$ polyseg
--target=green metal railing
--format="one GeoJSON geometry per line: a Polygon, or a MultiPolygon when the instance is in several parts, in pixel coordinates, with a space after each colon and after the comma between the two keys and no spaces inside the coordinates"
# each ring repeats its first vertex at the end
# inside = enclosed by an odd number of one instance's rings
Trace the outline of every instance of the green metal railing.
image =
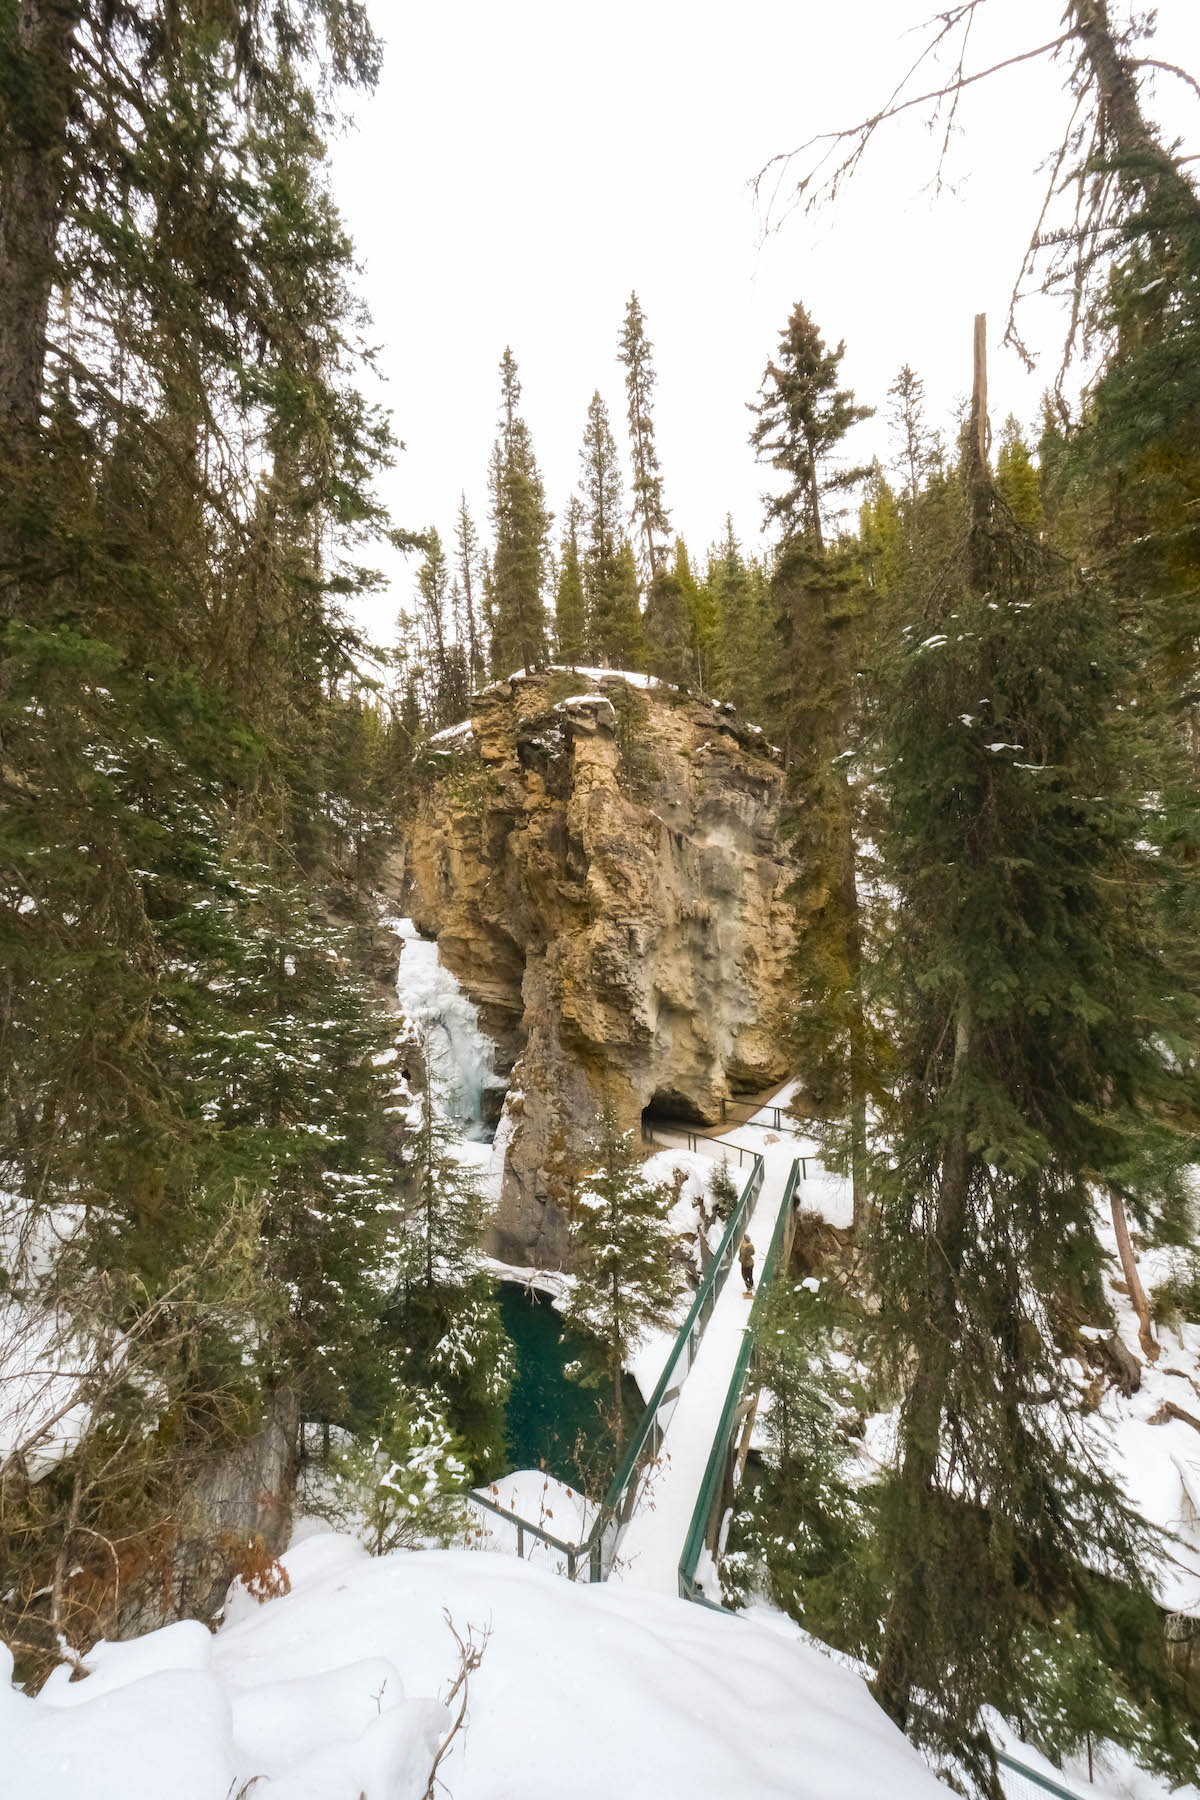
{"type": "MultiPolygon", "coordinates": [[[[711,1534],[723,1487],[727,1462],[733,1447],[741,1406],[752,1364],[756,1329],[761,1322],[764,1293],[778,1270],[804,1159],[797,1158],[793,1163],[760,1278],[758,1290],[714,1438],[679,1565],[678,1582],[680,1597],[731,1617],[741,1616],[705,1594],[697,1575],[698,1561],[711,1534]]],[[[995,1751],[1007,1800],[1026,1800],[1027,1794],[1048,1794],[1056,1800],[1078,1800],[1078,1794],[1025,1765],[1004,1751],[995,1751]]]]}
{"type": "Polygon", "coordinates": [[[678,1571],[679,1593],[685,1598],[710,1604],[695,1576],[708,1533],[710,1522],[722,1490],[726,1460],[732,1446],[736,1423],[753,1355],[755,1330],[761,1321],[764,1296],[778,1268],[801,1174],[802,1158],[793,1161],[761,1273],[758,1289],[727,1393],[692,1516],[678,1571]]]}
{"type": "MultiPolygon", "coordinates": [[[[657,1143],[666,1148],[673,1147],[661,1133],[669,1133],[674,1137],[684,1139],[688,1149],[694,1153],[709,1154],[721,1161],[736,1154],[740,1166],[746,1161],[753,1161],[758,1153],[748,1147],[735,1144],[722,1137],[711,1137],[669,1120],[643,1121],[643,1139],[646,1144],[657,1143]]],[[[800,1156],[798,1160],[802,1166],[802,1177],[808,1179],[808,1166],[811,1161],[817,1169],[822,1167],[815,1158],[800,1156]]]]}
{"type": "Polygon", "coordinates": [[[603,1559],[604,1575],[611,1569],[616,1537],[632,1514],[641,1481],[648,1468],[655,1463],[684,1381],[689,1373],[721,1288],[736,1260],[737,1247],[764,1180],[765,1166],[761,1156],[756,1155],[741,1195],[730,1216],[718,1248],[701,1281],[670,1358],[643,1413],[642,1419],[605,1497],[602,1510],[602,1529],[606,1537],[603,1559]]]}
{"type": "Polygon", "coordinates": [[[995,1753],[1000,1769],[1000,1778],[1007,1800],[1025,1800],[1026,1791],[1031,1790],[1037,1794],[1045,1793],[1055,1796],[1057,1800],[1079,1800],[1078,1791],[1064,1787],[998,1749],[995,1753]]]}
{"type": "Polygon", "coordinates": [[[721,1117],[723,1122],[745,1123],[762,1118],[763,1123],[769,1123],[772,1129],[782,1132],[801,1133],[803,1123],[794,1116],[789,1108],[771,1104],[761,1105],[755,1102],[721,1098],[721,1117]]]}
{"type": "Polygon", "coordinates": [[[518,1554],[524,1556],[526,1538],[545,1543],[565,1558],[570,1580],[585,1574],[588,1581],[606,1580],[613,1564],[617,1536],[631,1517],[643,1477],[656,1461],[683,1382],[691,1368],[720,1290],[736,1260],[737,1244],[762,1187],[765,1167],[762,1156],[753,1154],[748,1177],[676,1339],[673,1351],[645,1408],[586,1540],[568,1543],[475,1490],[470,1499],[517,1528],[518,1554]]]}

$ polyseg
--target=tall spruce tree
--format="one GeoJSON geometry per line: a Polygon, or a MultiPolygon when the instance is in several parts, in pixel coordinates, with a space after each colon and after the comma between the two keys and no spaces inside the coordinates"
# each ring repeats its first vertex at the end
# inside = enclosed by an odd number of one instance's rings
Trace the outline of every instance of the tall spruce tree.
{"type": "Polygon", "coordinates": [[[642,624],[645,643],[645,659],[648,670],[661,679],[683,686],[695,680],[694,631],[694,613],[689,603],[692,598],[677,568],[663,566],[650,582],[642,624]]]}
{"type": "Polygon", "coordinates": [[[701,614],[712,625],[711,680],[718,697],[735,705],[757,721],[762,714],[772,657],[773,637],[760,565],[753,559],[745,559],[730,515],[726,515],[724,536],[709,550],[705,581],[701,593],[701,614]]]}
{"type": "Polygon", "coordinates": [[[449,685],[452,620],[450,614],[449,567],[438,532],[432,527],[427,535],[427,546],[417,580],[421,617],[430,665],[431,715],[439,726],[445,723],[446,697],[449,685]]]}
{"type": "MultiPolygon", "coordinates": [[[[1146,1220],[1174,1205],[1178,1169],[1190,1149],[1171,1121],[1192,1116],[1194,1015],[1159,898],[1179,873],[1152,843],[1166,734],[1131,706],[1117,610],[1102,581],[1084,578],[1023,528],[999,497],[986,460],[982,321],[977,321],[977,385],[960,484],[962,526],[952,556],[917,588],[881,659],[883,736],[876,752],[889,805],[883,856],[896,907],[884,1002],[894,1025],[895,1078],[881,1108],[872,1166],[878,1214],[869,1247],[882,1345],[902,1387],[898,1459],[879,1496],[879,1551],[889,1591],[875,1687],[888,1712],[915,1735],[948,1745],[990,1791],[995,1778],[978,1713],[1019,1688],[1022,1623],[1038,1608],[1096,1618],[1090,1569],[1101,1568],[1144,1599],[1145,1534],[1090,1437],[1053,1336],[1063,1305],[1098,1305],[1103,1254],[1097,1235],[1096,1188],[1118,1194],[1146,1220]]],[[[1107,1654],[1139,1681],[1134,1643],[1109,1640],[1107,1654]]]]}
{"type": "Polygon", "coordinates": [[[0,302],[0,893],[3,912],[3,1175],[35,1237],[47,1209],[79,1208],[80,1228],[38,1281],[38,1301],[113,1328],[130,1347],[132,1385],[93,1384],[89,1428],[39,1485],[0,1483],[0,1552],[8,1574],[0,1630],[34,1654],[117,1630],[119,1606],[211,1612],[254,1530],[279,1547],[287,1506],[264,1513],[261,1493],[287,1483],[302,1410],[336,1416],[385,1376],[372,1342],[395,1219],[396,1174],[387,1139],[389,1017],[352,968],[370,821],[371,724],[340,599],[365,588],[354,550],[382,521],[369,484],[391,440],[353,386],[358,357],[351,249],[323,184],[321,133],[339,83],[372,81],[379,53],[360,5],[92,5],[9,8],[0,28],[0,302]],[[169,1579],[140,1590],[106,1564],[80,1585],[70,1573],[101,1542],[122,1538],[131,1567],[152,1565],[168,1532],[177,1538],[169,1579]],[[241,1483],[220,1484],[226,1456],[240,1457],[241,1483]],[[267,1478],[267,1442],[281,1446],[267,1478]]]}
{"type": "Polygon", "coordinates": [[[456,521],[457,576],[462,594],[466,649],[470,686],[476,689],[482,682],[488,665],[487,636],[482,616],[481,575],[479,537],[463,492],[456,521]]]}
{"type": "Polygon", "coordinates": [[[583,513],[586,532],[583,563],[591,657],[602,665],[624,668],[637,667],[640,653],[640,622],[635,565],[631,592],[623,529],[623,492],[618,455],[604,402],[597,390],[590,401],[580,458],[583,513]]]}
{"type": "Polygon", "coordinates": [[[588,641],[588,621],[579,536],[584,514],[578,497],[573,494],[568,503],[555,594],[555,632],[556,654],[559,662],[572,667],[586,661],[588,641]]]}
{"type": "Polygon", "coordinates": [[[872,409],[855,403],[853,393],[836,385],[845,345],[829,350],[804,306],[797,303],[779,340],[777,357],[767,363],[758,400],[750,405],[758,420],[749,438],[759,458],[786,476],[783,492],[765,497],[766,523],[779,525],[784,542],[803,541],[813,552],[822,552],[826,538],[825,499],[857,484],[867,471],[843,465],[838,459],[845,436],[855,424],[871,416],[872,409]]]}
{"type": "Polygon", "coordinates": [[[630,295],[618,349],[618,359],[626,369],[627,414],[633,475],[630,523],[636,528],[642,576],[647,586],[652,585],[664,562],[669,521],[663,498],[663,483],[655,443],[652,410],[652,396],[656,378],[652,360],[652,346],[645,334],[645,320],[635,291],[630,295]]]}
{"type": "Polygon", "coordinates": [[[494,545],[490,568],[491,656],[493,674],[503,675],[517,668],[540,669],[547,660],[547,632],[542,590],[546,572],[549,527],[553,516],[546,509],[544,490],[527,425],[518,412],[521,391],[515,358],[507,346],[500,363],[502,434],[495,447],[489,479],[494,545]]]}
{"type": "Polygon", "coordinates": [[[855,802],[845,764],[851,745],[862,591],[854,558],[827,545],[825,500],[862,480],[868,471],[842,462],[844,440],[854,425],[870,415],[837,380],[845,344],[829,351],[804,306],[796,305],[764,378],[750,441],[760,457],[788,477],[785,490],[764,500],[767,522],[779,526],[782,539],[772,580],[773,600],[786,645],[781,707],[792,765],[793,831],[801,871],[793,890],[800,929],[795,966],[799,990],[797,1031],[823,1107],[846,1108],[856,1230],[866,1224],[867,1027],[862,992],[862,945],[856,862],[855,802]]]}
{"type": "Polygon", "coordinates": [[[613,1430],[619,1446],[624,1430],[622,1378],[632,1352],[647,1329],[668,1326],[682,1281],[674,1257],[675,1239],[667,1217],[674,1193],[667,1185],[651,1183],[641,1171],[639,1151],[631,1136],[620,1131],[611,1108],[604,1107],[587,1158],[595,1165],[576,1187],[571,1204],[570,1231],[573,1260],[577,1275],[566,1314],[568,1323],[596,1344],[592,1357],[581,1366],[581,1379],[591,1386],[607,1385],[611,1389],[613,1430]]]}
{"type": "Polygon", "coordinates": [[[887,418],[898,447],[894,465],[901,477],[904,495],[910,504],[915,503],[925,478],[935,459],[937,451],[937,435],[925,424],[925,388],[923,379],[905,362],[888,390],[889,403],[887,418]]]}
{"type": "Polygon", "coordinates": [[[692,679],[702,692],[712,691],[718,640],[718,616],[711,591],[696,580],[685,541],[677,537],[675,544],[673,573],[682,595],[689,622],[689,660],[692,679]]]}
{"type": "Polygon", "coordinates": [[[996,460],[996,483],[998,491],[1015,518],[1025,529],[1035,534],[1040,530],[1043,520],[1039,473],[1033,463],[1030,450],[1022,435],[1019,423],[1011,413],[1005,421],[996,460]]]}

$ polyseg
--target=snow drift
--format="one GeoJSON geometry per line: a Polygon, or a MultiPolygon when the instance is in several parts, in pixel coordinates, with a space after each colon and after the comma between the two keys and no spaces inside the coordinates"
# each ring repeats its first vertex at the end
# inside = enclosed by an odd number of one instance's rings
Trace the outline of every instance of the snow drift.
{"type": "Polygon", "coordinates": [[[447,1624],[492,1628],[482,1666],[470,1681],[468,1722],[439,1771],[453,1800],[613,1800],[729,1800],[730,1795],[776,1800],[932,1800],[944,1791],[855,1677],[810,1648],[786,1622],[722,1616],[663,1595],[576,1586],[510,1558],[463,1551],[404,1553],[373,1560],[348,1537],[313,1536],[285,1556],[293,1591],[262,1605],[237,1594],[216,1637],[195,1623],[170,1626],[131,1643],[96,1647],[82,1681],[59,1669],[37,1699],[0,1689],[0,1757],[7,1800],[228,1800],[252,1779],[255,1800],[420,1800],[448,1715],[434,1697],[457,1669],[457,1650],[447,1624]]]}

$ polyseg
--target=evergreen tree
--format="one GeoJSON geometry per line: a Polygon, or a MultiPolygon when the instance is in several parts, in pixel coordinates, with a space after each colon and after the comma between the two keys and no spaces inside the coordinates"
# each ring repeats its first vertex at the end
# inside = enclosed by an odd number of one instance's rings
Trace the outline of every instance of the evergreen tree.
{"type": "Polygon", "coordinates": [[[592,659],[607,666],[628,667],[619,657],[628,650],[628,607],[620,567],[622,516],[622,488],[618,457],[604,402],[597,390],[590,401],[580,458],[581,470],[580,489],[586,535],[584,550],[584,579],[592,659]]]}
{"type": "Polygon", "coordinates": [[[1043,518],[1039,475],[1033,464],[1029,449],[1022,436],[1018,420],[1010,414],[1005,423],[996,462],[996,485],[999,493],[1018,523],[1035,536],[1042,526],[1043,518]]]}
{"type": "Polygon", "coordinates": [[[555,609],[556,656],[559,662],[573,667],[584,662],[587,654],[588,628],[583,574],[579,546],[579,531],[584,518],[578,496],[572,495],[568,504],[556,590],[555,609]]]}
{"type": "Polygon", "coordinates": [[[431,717],[438,727],[448,722],[444,699],[449,683],[449,652],[451,641],[451,621],[449,615],[449,568],[439,535],[432,527],[427,535],[425,556],[417,578],[425,640],[428,645],[431,668],[431,717]]]}
{"type": "Polygon", "coordinates": [[[904,496],[910,505],[915,503],[926,476],[934,465],[938,452],[937,434],[925,425],[925,391],[923,379],[905,362],[888,391],[888,421],[899,447],[894,465],[902,477],[904,496]]]}
{"type": "Polygon", "coordinates": [[[694,612],[689,605],[690,595],[677,569],[662,567],[651,580],[642,624],[646,665],[650,672],[661,679],[682,686],[694,679],[694,612]]]}
{"type": "Polygon", "coordinates": [[[479,538],[463,492],[456,523],[458,580],[462,593],[466,648],[470,687],[474,689],[481,685],[488,665],[487,636],[481,615],[479,538]]]}
{"type": "Polygon", "coordinates": [[[837,388],[838,370],[844,354],[844,342],[830,352],[803,306],[797,303],[780,340],[776,359],[767,363],[759,398],[750,408],[758,418],[749,438],[759,458],[784,474],[788,482],[782,494],[765,497],[766,522],[779,524],[785,542],[800,538],[819,554],[825,543],[824,499],[844,491],[865,477],[866,469],[840,467],[834,459],[846,435],[855,424],[870,416],[872,409],[855,404],[852,391],[837,388]]]}
{"type": "Polygon", "coordinates": [[[731,1170],[727,1154],[723,1156],[721,1162],[716,1165],[708,1184],[708,1194],[716,1217],[723,1221],[728,1221],[739,1199],[739,1188],[731,1170]]]}
{"type": "Polygon", "coordinates": [[[178,1583],[156,1605],[212,1610],[234,1565],[225,1549],[258,1513],[254,1442],[268,1421],[293,1457],[301,1409],[334,1418],[391,1382],[374,1341],[399,1218],[397,1174],[387,1141],[389,1016],[353,967],[380,819],[373,785],[379,725],[354,667],[359,644],[340,607],[373,580],[353,559],[383,519],[370,487],[391,437],[353,386],[359,351],[350,246],[323,184],[321,128],[338,84],[373,80],[378,51],[359,5],[104,6],[34,7],[0,21],[0,241],[0,660],[0,890],[3,908],[3,1173],[35,1232],[42,1211],[83,1204],[83,1225],[42,1280],[43,1295],[109,1323],[140,1356],[136,1385],[102,1393],[84,1439],[33,1497],[1,1484],[0,1553],[10,1574],[0,1632],[53,1654],[60,1631],[82,1647],[118,1604],[109,1567],[66,1628],[42,1599],[95,1543],[119,1539],[147,1567],[175,1529],[178,1583]],[[221,1455],[245,1455],[250,1509],[198,1512],[195,1485],[221,1455]]]}
{"type": "Polygon", "coordinates": [[[638,671],[645,666],[646,653],[644,624],[640,610],[636,560],[632,545],[628,538],[623,538],[619,546],[611,574],[604,584],[597,588],[590,619],[590,628],[594,644],[603,666],[638,671]]]}
{"type": "Polygon", "coordinates": [[[551,520],[527,425],[517,411],[521,392],[515,359],[507,347],[500,363],[502,432],[494,451],[489,480],[495,541],[490,570],[490,635],[493,674],[504,675],[517,668],[540,668],[547,660],[546,621],[542,595],[551,520]]]}
{"type": "Polygon", "coordinates": [[[866,582],[873,594],[883,600],[895,586],[905,565],[904,536],[897,500],[877,461],[868,479],[866,492],[859,513],[858,559],[863,569],[866,582]]]}
{"type": "Polygon", "coordinates": [[[459,1456],[459,1447],[435,1401],[404,1399],[395,1407],[383,1428],[340,1443],[321,1468],[319,1481],[305,1497],[306,1511],[348,1534],[357,1535],[372,1555],[388,1555],[403,1549],[427,1549],[431,1541],[445,1547],[466,1538],[471,1518],[464,1495],[466,1470],[459,1456]]]}
{"type": "Polygon", "coordinates": [[[663,485],[655,444],[651,403],[656,378],[651,356],[652,347],[645,333],[645,320],[635,291],[629,298],[617,358],[625,366],[631,457],[633,470],[631,522],[637,529],[643,578],[651,587],[664,561],[665,550],[658,540],[667,538],[670,520],[663,501],[663,485]]]}
{"type": "Polygon", "coordinates": [[[863,479],[869,471],[845,468],[837,460],[845,435],[870,412],[836,385],[844,344],[829,352],[804,307],[796,306],[780,343],[779,359],[768,364],[750,442],[760,456],[789,477],[786,491],[766,501],[767,520],[781,525],[782,545],[773,580],[774,601],[787,646],[782,706],[792,764],[793,823],[801,873],[795,889],[800,927],[795,967],[800,990],[800,1029],[812,1071],[828,1105],[843,1101],[848,1111],[856,1228],[866,1223],[867,1030],[862,993],[862,949],[856,866],[855,807],[845,760],[852,747],[854,691],[862,594],[853,556],[827,548],[824,499],[863,479]]]}
{"type": "Polygon", "coordinates": [[[682,538],[676,538],[673,573],[683,600],[689,623],[689,654],[692,678],[701,691],[708,693],[712,688],[718,645],[718,619],[714,598],[710,588],[699,583],[693,573],[687,548],[682,538]]]}
{"type": "Polygon", "coordinates": [[[584,1367],[581,1378],[590,1386],[609,1385],[612,1395],[614,1436],[623,1438],[622,1374],[645,1330],[670,1326],[682,1281],[674,1259],[675,1240],[666,1216],[674,1198],[669,1187],[646,1180],[632,1136],[620,1132],[611,1109],[604,1107],[588,1154],[594,1169],[577,1185],[572,1201],[570,1227],[572,1260],[577,1276],[566,1315],[568,1325],[596,1341],[594,1361],[584,1367]]]}
{"type": "Polygon", "coordinates": [[[764,1472],[735,1515],[721,1574],[725,1599],[745,1602],[765,1571],[773,1602],[827,1642],[845,1642],[848,1610],[858,1611],[851,1591],[862,1579],[854,1564],[867,1564],[867,1507],[849,1479],[845,1429],[860,1400],[852,1377],[842,1372],[845,1354],[838,1351],[825,1304],[801,1285],[777,1282],[759,1296],[754,1313],[755,1372],[771,1400],[759,1413],[764,1472]]]}
{"type": "Polygon", "coordinates": [[[504,1410],[513,1374],[512,1352],[480,1254],[487,1213],[477,1171],[461,1160],[456,1138],[441,1115],[427,1079],[418,1099],[419,1119],[412,1151],[412,1195],[407,1209],[398,1282],[390,1317],[392,1329],[403,1348],[402,1369],[412,1387],[430,1390],[444,1408],[463,1446],[475,1480],[496,1474],[504,1458],[504,1410]]]}
{"type": "Polygon", "coordinates": [[[730,514],[726,516],[724,538],[710,550],[705,582],[701,595],[700,616],[713,622],[712,684],[718,697],[737,706],[757,722],[763,714],[774,658],[774,637],[760,565],[744,560],[730,514]]]}
{"type": "MultiPolygon", "coordinates": [[[[881,1111],[873,1170],[878,1213],[870,1248],[882,1343],[902,1385],[898,1461],[880,1493],[879,1549],[889,1591],[876,1685],[883,1704],[909,1730],[947,1742],[986,1786],[993,1777],[977,1734],[979,1708],[1017,1690],[1021,1618],[1039,1603],[1056,1614],[1070,1595],[1086,1614],[1089,1565],[1143,1592],[1144,1532],[1094,1450],[1052,1335],[1056,1309],[1098,1295],[1102,1253],[1097,1238],[1094,1187],[1117,1193],[1145,1220],[1172,1207],[1177,1168],[1190,1152],[1168,1121],[1192,1115],[1193,1022],[1181,965],[1158,902],[1173,862],[1152,848],[1145,794],[1161,790],[1164,736],[1131,706],[1112,598],[1027,534],[999,498],[986,464],[983,394],[977,385],[961,483],[963,525],[952,559],[918,588],[913,611],[882,653],[884,734],[876,753],[890,804],[883,859],[896,906],[884,1004],[894,1023],[895,1074],[881,1111]]],[[[1110,1640],[1109,1655],[1135,1669],[1133,1648],[1110,1640]]]]}

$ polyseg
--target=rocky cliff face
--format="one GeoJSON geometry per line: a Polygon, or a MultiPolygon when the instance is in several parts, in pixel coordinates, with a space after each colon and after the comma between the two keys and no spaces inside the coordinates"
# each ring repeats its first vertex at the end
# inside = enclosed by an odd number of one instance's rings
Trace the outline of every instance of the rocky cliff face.
{"type": "Polygon", "coordinates": [[[787,1074],[781,979],[793,939],[783,891],[790,873],[776,841],[784,773],[760,734],[711,704],[606,675],[603,680],[554,672],[492,687],[477,699],[471,720],[434,743],[430,789],[410,831],[399,877],[410,914],[473,998],[512,1078],[497,1138],[506,1155],[495,1247],[510,1259],[554,1264],[566,1248],[561,1202],[598,1107],[608,1101],[624,1127],[635,1127],[647,1106],[705,1123],[718,1119],[723,1095],[760,1089],[787,1074]]]}

